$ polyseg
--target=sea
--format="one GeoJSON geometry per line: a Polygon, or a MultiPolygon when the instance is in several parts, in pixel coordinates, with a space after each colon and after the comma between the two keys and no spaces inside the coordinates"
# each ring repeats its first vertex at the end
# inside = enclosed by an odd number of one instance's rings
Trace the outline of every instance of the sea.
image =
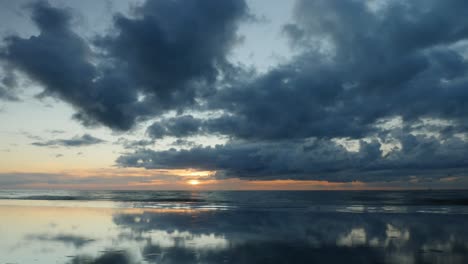
{"type": "Polygon", "coordinates": [[[65,190],[0,190],[0,264],[51,264],[55,263],[68,264],[213,263],[436,263],[468,263],[468,191],[457,190],[379,191],[87,191],[65,190]]]}

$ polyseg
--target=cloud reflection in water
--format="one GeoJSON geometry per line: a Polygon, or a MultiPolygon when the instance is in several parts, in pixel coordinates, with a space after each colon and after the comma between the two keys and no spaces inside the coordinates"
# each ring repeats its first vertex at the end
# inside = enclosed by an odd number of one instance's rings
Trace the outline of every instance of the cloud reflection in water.
{"type": "Polygon", "coordinates": [[[181,263],[366,263],[468,263],[468,230],[464,216],[454,214],[386,213],[303,212],[299,210],[282,211],[268,210],[198,210],[134,209],[70,208],[60,207],[52,208],[0,206],[0,223],[0,232],[5,235],[0,239],[0,263],[27,263],[29,259],[35,263],[94,264],[181,263]],[[20,218],[28,215],[29,210],[41,211],[40,218],[32,219],[20,218]],[[79,216],[67,217],[72,209],[79,216]]]}

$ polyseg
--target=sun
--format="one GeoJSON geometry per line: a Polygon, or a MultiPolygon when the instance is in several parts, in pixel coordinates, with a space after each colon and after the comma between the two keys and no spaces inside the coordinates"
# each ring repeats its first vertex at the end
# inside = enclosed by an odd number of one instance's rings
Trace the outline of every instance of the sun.
{"type": "Polygon", "coordinates": [[[200,184],[200,181],[196,180],[190,180],[189,179],[188,184],[193,185],[195,186],[200,184]]]}

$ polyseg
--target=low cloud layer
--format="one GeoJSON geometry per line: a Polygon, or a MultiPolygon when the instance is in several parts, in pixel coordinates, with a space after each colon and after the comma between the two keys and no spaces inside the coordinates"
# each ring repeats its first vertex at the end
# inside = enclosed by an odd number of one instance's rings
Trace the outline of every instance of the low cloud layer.
{"type": "MultiPolygon", "coordinates": [[[[74,28],[72,11],[55,7],[45,2],[36,2],[30,5],[31,18],[39,30],[39,34],[31,37],[10,36],[5,39],[0,57],[9,71],[15,70],[40,83],[44,87],[43,95],[58,98],[72,105],[76,111],[74,118],[88,126],[103,125],[117,131],[128,131],[144,120],[157,120],[147,128],[148,139],[124,143],[137,147],[136,151],[123,154],[116,162],[121,166],[165,169],[188,168],[218,171],[217,176],[256,179],[321,179],[335,181],[380,181],[393,178],[425,175],[443,177],[450,175],[465,176],[468,165],[467,155],[468,77],[468,2],[461,0],[437,1],[381,1],[297,0],[292,20],[278,29],[278,34],[289,40],[292,56],[262,73],[231,62],[228,57],[243,41],[238,27],[252,22],[249,8],[243,0],[176,1],[148,0],[134,7],[132,15],[114,14],[111,33],[98,33],[90,39],[79,35],[74,28]],[[226,144],[213,147],[202,147],[197,144],[176,144],[184,149],[157,150],[149,148],[155,140],[173,137],[176,142],[191,142],[190,136],[223,136],[228,139],[226,144]]],[[[32,143],[38,146],[75,146],[97,144],[100,140],[88,137],[32,143]]],[[[5,94],[0,87],[0,97],[7,98],[5,94]]]]}
{"type": "Polygon", "coordinates": [[[105,142],[104,140],[94,137],[88,134],[85,134],[81,136],[76,136],[70,139],[57,139],[40,142],[35,142],[31,143],[32,145],[40,147],[57,147],[61,146],[64,147],[78,147],[94,145],[100,144],[105,142]]]}
{"type": "Polygon", "coordinates": [[[458,138],[452,138],[446,139],[442,142],[435,138],[423,136],[403,135],[399,139],[402,143],[401,148],[395,148],[384,154],[381,149],[382,145],[377,141],[359,141],[359,151],[350,151],[338,143],[328,140],[303,140],[279,142],[265,142],[261,143],[247,142],[232,142],[214,147],[195,147],[185,150],[179,150],[173,149],[165,151],[139,150],[119,158],[118,163],[127,167],[141,167],[150,169],[173,168],[194,168],[202,170],[219,170],[218,177],[243,177],[253,179],[264,179],[287,178],[339,181],[389,181],[412,176],[427,177],[437,175],[442,177],[459,175],[466,176],[465,169],[468,165],[466,158],[468,154],[468,145],[465,141],[458,138]]]}
{"type": "MultiPolygon", "coordinates": [[[[92,187],[100,189],[109,188],[125,188],[132,184],[136,186],[141,185],[149,184],[153,182],[163,181],[169,184],[173,181],[181,180],[179,176],[168,173],[156,172],[148,174],[142,173],[135,173],[116,170],[110,170],[110,172],[102,171],[91,172],[87,175],[83,176],[79,172],[45,173],[0,173],[0,185],[5,188],[50,188],[54,189],[59,188],[87,188],[92,187]]],[[[37,200],[48,199],[54,199],[53,195],[51,196],[33,196],[27,197],[23,197],[23,199],[33,199],[37,200]]],[[[59,196],[58,199],[67,200],[69,196],[59,196]]],[[[4,199],[9,197],[1,197],[4,199]]]]}

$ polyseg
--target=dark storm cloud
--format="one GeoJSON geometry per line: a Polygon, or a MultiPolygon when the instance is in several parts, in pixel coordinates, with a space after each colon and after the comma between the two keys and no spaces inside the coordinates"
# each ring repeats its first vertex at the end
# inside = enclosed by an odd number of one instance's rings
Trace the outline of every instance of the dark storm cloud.
{"type": "Polygon", "coordinates": [[[365,1],[297,1],[294,22],[283,28],[299,55],[261,75],[255,76],[239,73],[238,78],[208,99],[208,108],[224,112],[220,117],[201,119],[190,118],[190,126],[174,129],[174,124],[185,123],[187,115],[156,123],[149,129],[150,135],[157,138],[173,135],[181,137],[198,133],[227,135],[235,139],[222,146],[162,151],[141,150],[121,157],[118,161],[121,165],[154,168],[193,168],[217,170],[227,176],[257,178],[321,178],[333,180],[374,180],[391,175],[404,176],[426,173],[450,174],[451,170],[461,172],[468,167],[466,156],[467,142],[455,133],[466,134],[468,90],[468,62],[465,57],[467,51],[458,44],[468,39],[468,3],[464,1],[413,1],[409,3],[392,1],[373,11],[365,1]],[[382,120],[401,116],[403,126],[411,129],[390,133],[378,125],[382,120]],[[334,142],[334,138],[361,139],[361,150],[352,153],[334,142]],[[423,119],[440,120],[451,123],[442,130],[421,123],[423,119]],[[397,142],[402,146],[383,154],[382,142],[397,142]],[[425,128],[424,135],[418,135],[415,130],[418,125],[425,128]],[[363,138],[373,138],[372,143],[364,143],[363,138]]]}
{"type": "Polygon", "coordinates": [[[229,112],[221,119],[215,119],[216,128],[226,134],[249,139],[283,139],[313,137],[344,137],[361,138],[375,132],[374,123],[380,119],[399,115],[408,123],[423,117],[453,120],[459,124],[466,123],[468,93],[467,84],[468,63],[461,50],[455,47],[456,42],[467,40],[468,34],[468,22],[464,17],[468,15],[467,1],[413,1],[409,3],[390,1],[383,11],[371,12],[364,1],[299,1],[296,10],[296,24],[287,25],[284,30],[288,32],[300,54],[290,62],[280,65],[257,78],[240,82],[220,91],[210,103],[213,108],[229,112]]]}
{"type": "Polygon", "coordinates": [[[79,116],[93,116],[95,120],[116,128],[128,127],[133,121],[128,115],[133,114],[132,103],[137,100],[135,91],[120,88],[126,83],[121,81],[121,86],[116,86],[120,79],[109,77],[101,77],[98,69],[91,62],[91,50],[86,41],[72,30],[70,25],[71,15],[69,11],[56,8],[51,6],[46,2],[41,1],[30,5],[32,12],[32,19],[40,31],[40,35],[23,38],[16,36],[11,36],[6,39],[6,47],[2,52],[1,56],[12,67],[25,73],[31,78],[41,83],[45,87],[43,95],[55,96],[73,105],[79,112],[79,116]]]}
{"type": "Polygon", "coordinates": [[[195,96],[203,96],[210,92],[210,88],[224,68],[230,67],[225,58],[226,54],[237,42],[237,22],[245,16],[247,8],[244,2],[236,0],[222,1],[174,1],[148,0],[142,6],[136,7],[134,17],[116,15],[114,21],[115,34],[98,36],[94,42],[97,52],[93,52],[91,44],[73,31],[71,24],[72,15],[70,11],[53,7],[47,2],[42,1],[31,4],[32,19],[40,31],[39,35],[26,38],[11,36],[7,38],[1,56],[10,66],[21,71],[44,86],[43,95],[55,96],[69,103],[76,108],[77,112],[74,117],[87,125],[103,124],[112,128],[122,130],[129,130],[137,119],[194,104],[195,96]]]}
{"type": "Polygon", "coordinates": [[[88,134],[85,134],[81,136],[76,136],[70,139],[58,139],[41,142],[33,142],[32,145],[42,147],[55,147],[59,146],[68,147],[77,147],[94,145],[104,143],[105,141],[101,139],[92,136],[88,134]]]}
{"type": "Polygon", "coordinates": [[[191,0],[187,1],[169,1],[151,0],[136,9],[137,18],[129,18],[118,14],[113,21],[118,32],[117,36],[105,36],[97,40],[97,45],[105,50],[109,56],[127,64],[128,70],[135,80],[136,84],[142,86],[144,90],[154,97],[161,106],[171,108],[192,102],[196,94],[209,92],[210,86],[217,78],[220,71],[229,66],[225,56],[238,41],[238,37],[236,33],[238,20],[246,15],[246,4],[242,1],[236,0],[218,1],[214,0],[204,1],[191,0]]]}
{"type": "MultiPolygon", "coordinates": [[[[467,109],[465,103],[468,99],[467,81],[468,65],[463,53],[467,51],[454,45],[468,37],[468,22],[462,18],[468,15],[465,1],[420,1],[404,4],[394,1],[375,13],[368,8],[365,1],[299,1],[296,10],[296,23],[284,26],[296,49],[303,51],[290,62],[278,66],[264,74],[253,78],[240,75],[228,88],[219,90],[208,102],[212,109],[224,111],[225,115],[200,123],[201,127],[198,131],[223,134],[248,139],[264,139],[271,140],[313,137],[342,137],[361,138],[376,132],[374,125],[379,119],[400,116],[407,122],[415,122],[422,118],[439,118],[455,121],[457,126],[466,123],[467,109]],[[318,45],[319,40],[327,43],[318,45]],[[319,51],[320,47],[329,51],[319,51]]],[[[161,131],[170,134],[170,129],[161,131]]]]}

